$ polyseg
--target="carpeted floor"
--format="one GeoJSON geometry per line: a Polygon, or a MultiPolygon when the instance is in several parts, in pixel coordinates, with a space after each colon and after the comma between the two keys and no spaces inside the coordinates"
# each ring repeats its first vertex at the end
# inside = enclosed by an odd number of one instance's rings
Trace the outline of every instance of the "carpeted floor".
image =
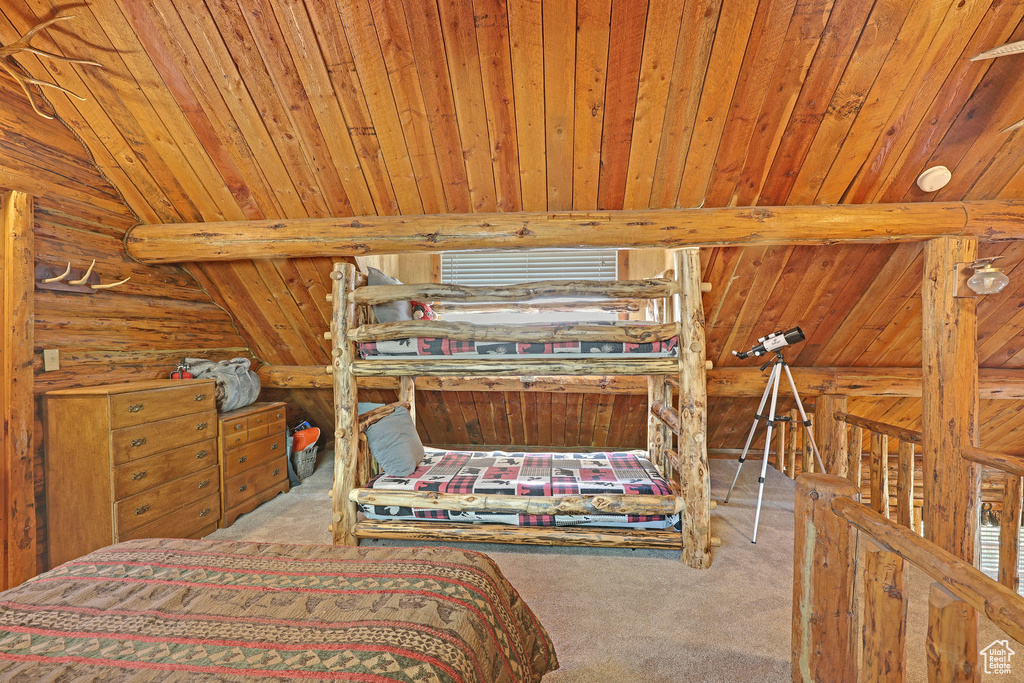
{"type": "MultiPolygon", "coordinates": [[[[720,502],[713,514],[713,533],[722,539],[711,568],[702,572],[684,567],[674,551],[470,544],[463,547],[489,553],[541,620],[554,642],[562,668],[545,677],[545,683],[771,682],[791,680],[790,651],[793,543],[793,482],[769,467],[757,545],[751,542],[759,462],[748,461],[729,505],[721,503],[736,467],[734,461],[712,460],[711,467],[713,497],[720,502]]],[[[320,544],[331,543],[328,524],[332,505],[327,495],[332,479],[332,463],[323,457],[313,475],[300,485],[210,536],[215,539],[320,544]]],[[[908,681],[925,681],[924,639],[926,626],[928,579],[913,570],[909,577],[908,681]]],[[[1002,636],[982,619],[981,646],[1002,636]]],[[[413,545],[409,541],[363,541],[367,545],[413,545]]],[[[1011,675],[983,677],[995,681],[1024,680],[1011,675]]],[[[1024,651],[1011,641],[1023,659],[1016,667],[1024,675],[1024,651]]]]}

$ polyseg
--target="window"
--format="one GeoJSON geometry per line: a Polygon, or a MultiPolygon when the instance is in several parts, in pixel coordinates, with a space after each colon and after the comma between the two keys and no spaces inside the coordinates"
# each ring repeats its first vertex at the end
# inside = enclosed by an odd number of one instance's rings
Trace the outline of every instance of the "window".
{"type": "MultiPolygon", "coordinates": [[[[980,526],[980,537],[979,568],[992,579],[998,580],[1000,537],[1000,527],[980,526]]],[[[1024,553],[1020,553],[1018,560],[1018,571],[1024,576],[1024,553]]],[[[1024,581],[1022,583],[1018,593],[1024,593],[1024,581]]],[[[1021,532],[1021,540],[1024,541],[1024,528],[1021,532]]]]}
{"type": "MultiPolygon", "coordinates": [[[[441,258],[441,282],[454,285],[499,287],[520,283],[548,280],[596,280],[613,281],[617,279],[617,249],[538,249],[532,250],[442,253],[441,258]]],[[[615,320],[619,317],[615,312],[596,310],[559,310],[558,304],[571,303],[580,299],[549,299],[539,302],[542,310],[517,311],[514,304],[507,311],[475,310],[470,305],[465,312],[456,304],[443,308],[442,320],[465,320],[481,323],[549,322],[615,320]]]]}

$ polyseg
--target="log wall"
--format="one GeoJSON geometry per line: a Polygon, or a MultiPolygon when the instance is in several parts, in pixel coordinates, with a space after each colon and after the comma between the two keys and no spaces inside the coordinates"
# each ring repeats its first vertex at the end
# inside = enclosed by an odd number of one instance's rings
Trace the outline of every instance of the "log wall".
{"type": "Polygon", "coordinates": [[[47,121],[34,114],[17,85],[5,78],[0,83],[0,189],[30,192],[35,197],[35,263],[64,268],[69,260],[78,269],[96,259],[95,271],[104,283],[131,277],[130,281],[117,289],[88,294],[36,290],[33,361],[36,406],[34,467],[36,486],[38,570],[46,569],[46,522],[42,427],[42,393],[54,389],[166,377],[183,355],[220,359],[249,354],[246,344],[237,333],[230,318],[186,271],[176,266],[147,266],[131,262],[123,254],[122,233],[138,221],[111,185],[101,176],[88,153],[76,137],[58,121],[47,121]],[[60,370],[43,372],[42,349],[60,350],[60,370]]]}

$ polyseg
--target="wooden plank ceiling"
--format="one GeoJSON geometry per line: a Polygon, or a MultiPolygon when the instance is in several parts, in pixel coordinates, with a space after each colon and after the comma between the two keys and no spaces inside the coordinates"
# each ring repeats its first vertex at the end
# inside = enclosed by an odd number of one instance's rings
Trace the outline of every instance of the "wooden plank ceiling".
{"type": "MultiPolygon", "coordinates": [[[[1005,0],[409,0],[87,0],[66,11],[78,17],[36,39],[43,49],[100,60],[103,70],[22,58],[30,72],[88,96],[84,103],[47,91],[54,110],[83,140],[99,166],[142,222],[522,210],[537,211],[1024,198],[1024,134],[998,132],[1024,116],[1024,55],[970,63],[972,54],[1024,36],[1024,2],[1005,0]],[[941,163],[953,171],[953,181],[937,194],[923,194],[913,183],[920,171],[941,163]]],[[[709,324],[709,357],[721,366],[735,363],[729,352],[776,328],[801,325],[809,337],[792,355],[794,365],[919,366],[921,247],[904,245],[708,249],[704,271],[715,289],[704,298],[709,324]]],[[[326,259],[206,264],[190,268],[200,282],[234,315],[257,357],[274,364],[326,363],[326,259]]],[[[983,255],[1001,255],[1012,280],[1010,291],[980,301],[980,362],[987,367],[1024,367],[1024,245],[982,246],[983,255]]],[[[54,0],[5,0],[0,18],[0,42],[8,43],[30,26],[61,10],[54,0]]],[[[711,406],[720,444],[731,445],[753,411],[744,401],[721,399],[711,406]]],[[[322,393],[304,404],[325,422],[329,397],[322,393]]]]}

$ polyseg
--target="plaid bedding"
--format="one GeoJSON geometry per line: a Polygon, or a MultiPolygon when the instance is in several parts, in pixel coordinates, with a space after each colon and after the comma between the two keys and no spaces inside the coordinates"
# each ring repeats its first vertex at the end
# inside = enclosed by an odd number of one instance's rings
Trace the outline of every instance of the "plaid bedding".
{"type": "MultiPolygon", "coordinates": [[[[529,496],[616,494],[672,495],[669,485],[649,460],[638,452],[562,453],[522,453],[426,450],[425,457],[418,468],[408,478],[380,474],[367,484],[367,488],[463,494],[499,494],[529,496]]],[[[644,529],[679,528],[680,516],[603,514],[597,515],[535,515],[466,511],[452,511],[360,504],[361,511],[368,519],[419,519],[461,522],[490,522],[526,526],[599,526],[644,529]]]]}
{"type": "MultiPolygon", "coordinates": [[[[677,353],[677,338],[673,337],[667,340],[644,343],[600,341],[594,342],[561,342],[533,343],[462,341],[428,337],[419,337],[392,340],[359,343],[361,358],[408,356],[442,356],[506,358],[527,355],[553,355],[570,358],[675,357],[677,353]]],[[[644,323],[630,322],[630,326],[644,323]]]]}
{"type": "Polygon", "coordinates": [[[361,548],[147,538],[111,546],[54,569],[0,595],[0,680],[81,682],[172,681],[276,681],[304,679],[415,683],[538,683],[544,674],[558,667],[554,649],[543,627],[491,559],[481,553],[445,548],[361,548]]]}

